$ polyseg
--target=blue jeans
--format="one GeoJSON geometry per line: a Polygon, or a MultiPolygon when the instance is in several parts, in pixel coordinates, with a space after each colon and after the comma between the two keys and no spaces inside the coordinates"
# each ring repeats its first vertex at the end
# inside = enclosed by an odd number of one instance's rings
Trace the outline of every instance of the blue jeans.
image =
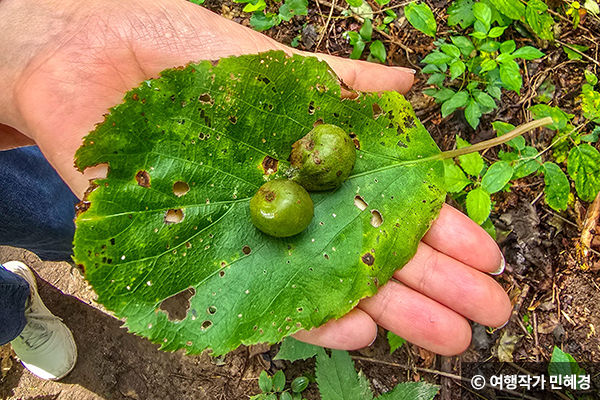
{"type": "Polygon", "coordinates": [[[7,245],[24,248],[38,255],[42,260],[67,261],[71,260],[74,231],[75,204],[79,201],[44,157],[35,145],[6,151],[0,151],[0,245],[7,245]]]}
{"type": "MultiPolygon", "coordinates": [[[[75,216],[75,205],[79,201],[35,146],[31,146],[0,152],[0,245],[8,245],[26,249],[35,253],[43,260],[70,261],[72,253],[72,244],[75,227],[73,220],[75,216]]],[[[28,283],[22,278],[0,266],[0,345],[9,342],[20,334],[26,323],[24,313],[25,303],[30,291],[28,283]]]]}
{"type": "Polygon", "coordinates": [[[26,324],[24,312],[27,299],[30,293],[30,288],[28,282],[21,277],[7,270],[0,264],[0,345],[3,345],[15,339],[22,331],[26,324]]]}

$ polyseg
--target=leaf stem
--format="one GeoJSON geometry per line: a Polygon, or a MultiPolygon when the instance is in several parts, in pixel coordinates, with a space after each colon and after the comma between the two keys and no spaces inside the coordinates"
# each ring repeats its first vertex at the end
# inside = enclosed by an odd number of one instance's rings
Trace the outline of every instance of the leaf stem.
{"type": "Polygon", "coordinates": [[[468,154],[485,150],[498,145],[503,144],[531,130],[552,124],[553,122],[552,117],[546,117],[541,119],[532,121],[517,127],[508,133],[492,139],[469,146],[444,152],[430,158],[443,160],[457,157],[468,154]]]}

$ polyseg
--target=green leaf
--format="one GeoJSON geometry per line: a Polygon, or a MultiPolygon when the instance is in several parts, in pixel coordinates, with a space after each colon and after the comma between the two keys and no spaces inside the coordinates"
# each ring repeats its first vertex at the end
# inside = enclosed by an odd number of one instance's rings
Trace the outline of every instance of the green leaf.
{"type": "Polygon", "coordinates": [[[481,64],[482,72],[492,71],[490,70],[497,68],[497,64],[495,60],[493,59],[487,59],[481,64]]]}
{"type": "Polygon", "coordinates": [[[387,335],[387,339],[390,346],[390,354],[394,353],[394,352],[404,344],[406,343],[406,340],[402,338],[394,333],[388,330],[387,335]]]}
{"type": "Polygon", "coordinates": [[[532,60],[540,58],[545,56],[545,54],[534,47],[530,46],[525,46],[518,49],[513,53],[512,54],[514,58],[519,58],[527,60],[532,60]]]}
{"type": "Polygon", "coordinates": [[[309,379],[305,376],[301,376],[294,379],[291,384],[291,390],[295,393],[300,393],[306,389],[309,383],[309,379]]]}
{"type": "Polygon", "coordinates": [[[544,188],[546,202],[551,208],[557,211],[561,211],[566,210],[568,203],[568,198],[570,191],[570,187],[568,179],[565,174],[557,164],[550,162],[543,163],[543,167],[545,186],[545,190],[544,188]]]}
{"type": "Polygon", "coordinates": [[[308,0],[286,0],[284,4],[279,8],[279,14],[282,19],[286,21],[290,21],[293,16],[298,15],[308,15],[308,0]]]}
{"type": "Polygon", "coordinates": [[[272,378],[273,386],[273,390],[277,392],[282,392],[285,387],[286,382],[286,378],[284,372],[280,370],[276,372],[272,378]]]}
{"type": "Polygon", "coordinates": [[[439,67],[436,65],[432,64],[428,64],[420,71],[425,74],[429,74],[441,71],[439,67]]]}
{"type": "Polygon", "coordinates": [[[406,18],[413,27],[429,36],[435,37],[437,26],[435,18],[429,6],[425,3],[417,3],[413,2],[406,5],[404,10],[406,18]]]}
{"type": "Polygon", "coordinates": [[[448,63],[452,61],[453,57],[450,56],[439,51],[435,51],[430,53],[421,61],[428,64],[430,64],[439,65],[448,63]]]}
{"type": "Polygon", "coordinates": [[[518,0],[489,0],[496,8],[499,12],[514,20],[524,20],[525,12],[525,6],[518,0]]]}
{"type": "Polygon", "coordinates": [[[351,59],[359,59],[361,56],[363,52],[366,45],[362,40],[359,40],[354,46],[352,51],[349,57],[351,59]]]}
{"type": "Polygon", "coordinates": [[[392,390],[377,397],[376,400],[433,400],[439,390],[439,386],[428,383],[424,381],[420,381],[418,382],[403,382],[399,384],[392,390]]]}
{"type": "Polygon", "coordinates": [[[481,183],[481,188],[490,194],[495,193],[503,189],[506,185],[511,179],[513,175],[513,168],[507,162],[503,161],[497,161],[490,166],[483,177],[481,183]]]}
{"type": "Polygon", "coordinates": [[[357,6],[351,6],[350,8],[353,13],[363,18],[364,19],[368,19],[372,20],[374,17],[373,9],[372,8],[366,0],[362,0],[362,2],[358,0],[355,4],[361,3],[357,6]]]}
{"type": "Polygon", "coordinates": [[[192,3],[199,5],[203,4],[206,1],[204,0],[188,0],[192,3]]]}
{"type": "Polygon", "coordinates": [[[266,4],[265,0],[256,0],[252,1],[252,0],[248,2],[247,3],[243,10],[245,12],[251,13],[257,11],[261,11],[265,9],[266,8],[266,4]]]}
{"type": "Polygon", "coordinates": [[[427,84],[433,84],[439,87],[439,88],[443,88],[445,79],[446,79],[446,75],[442,73],[435,73],[431,75],[427,81],[427,84]]]}
{"type": "MultiPolygon", "coordinates": [[[[548,365],[548,374],[551,376],[555,376],[570,377],[574,375],[577,376],[586,374],[585,370],[581,368],[573,357],[569,353],[563,352],[559,347],[555,346],[552,354],[550,362],[548,365]]],[[[578,383],[576,390],[582,390],[578,383]]]]}
{"type": "Polygon", "coordinates": [[[259,32],[267,30],[279,24],[280,21],[277,15],[269,13],[270,14],[266,14],[262,11],[257,11],[251,16],[250,23],[254,30],[259,32]]]}
{"type": "Polygon", "coordinates": [[[553,120],[553,123],[547,126],[548,129],[561,130],[565,129],[569,120],[570,120],[575,116],[565,112],[558,107],[551,107],[545,104],[540,104],[530,107],[529,109],[534,119],[539,119],[550,116],[553,120]]]}
{"type": "Polygon", "coordinates": [[[442,44],[444,45],[440,46],[440,50],[444,53],[452,57],[457,59],[460,58],[461,53],[458,47],[451,44],[442,44]]]}
{"type": "Polygon", "coordinates": [[[600,137],[600,126],[596,126],[593,131],[589,134],[580,136],[580,140],[588,142],[594,143],[598,141],[600,137]]]}
{"type": "MultiPolygon", "coordinates": [[[[475,152],[476,153],[472,153],[460,156],[459,157],[460,164],[463,170],[468,174],[472,176],[478,176],[484,167],[484,163],[483,159],[479,153],[475,152]]],[[[463,148],[471,145],[465,140],[461,138],[457,135],[456,138],[457,148],[463,148]]]]}
{"type": "MultiPolygon", "coordinates": [[[[280,394],[279,400],[293,400],[293,399],[292,395],[288,392],[287,391],[280,394]]],[[[279,372],[281,372],[280,370],[279,372]]]]}
{"type": "Polygon", "coordinates": [[[482,106],[486,108],[493,109],[497,108],[495,100],[488,94],[482,91],[477,90],[473,92],[473,95],[477,102],[482,106]]]}
{"type": "Polygon", "coordinates": [[[293,362],[299,360],[305,360],[314,357],[317,353],[319,346],[314,345],[302,342],[291,337],[287,337],[282,340],[279,351],[273,359],[286,360],[293,362]]]}
{"type": "Polygon", "coordinates": [[[359,41],[363,41],[358,32],[352,31],[347,31],[343,33],[343,37],[347,40],[349,44],[353,46],[357,44],[359,41]]]}
{"type": "Polygon", "coordinates": [[[337,350],[331,350],[331,357],[327,355],[324,349],[320,347],[316,360],[315,373],[320,394],[322,399],[337,400],[369,400],[373,399],[373,394],[369,386],[369,383],[362,373],[357,375],[354,364],[348,352],[337,350]]]}
{"type": "Polygon", "coordinates": [[[488,37],[493,38],[497,38],[501,36],[503,34],[507,27],[495,27],[491,29],[488,34],[488,37]]]}
{"type": "Polygon", "coordinates": [[[502,54],[510,54],[514,52],[516,48],[516,44],[513,40],[509,40],[501,43],[500,50],[502,54]]]}
{"type": "Polygon", "coordinates": [[[470,56],[470,54],[476,49],[471,41],[471,40],[464,36],[459,36],[455,37],[450,38],[452,42],[455,46],[459,48],[460,52],[466,57],[470,56]]]}
{"type": "Polygon", "coordinates": [[[453,160],[444,160],[445,174],[446,190],[451,193],[457,193],[463,190],[467,185],[473,182],[466,176],[461,168],[455,164],[453,160]]]}
{"type": "Polygon", "coordinates": [[[472,190],[467,194],[466,201],[467,214],[472,220],[478,224],[482,224],[489,216],[491,211],[491,201],[490,194],[481,188],[477,188],[472,190]]]}
{"type": "Polygon", "coordinates": [[[584,73],[585,78],[589,85],[595,86],[598,82],[598,77],[594,74],[591,72],[587,70],[585,70],[584,73]]]}
{"type": "Polygon", "coordinates": [[[486,3],[478,2],[473,4],[472,8],[473,14],[477,20],[484,24],[488,28],[484,30],[487,32],[491,23],[492,11],[486,3]]]}
{"type": "Polygon", "coordinates": [[[259,380],[258,381],[259,387],[263,393],[270,392],[272,389],[273,385],[272,378],[268,376],[267,372],[263,370],[260,374],[259,376],[259,380]]]}
{"type": "Polygon", "coordinates": [[[483,32],[477,31],[474,32],[469,34],[477,39],[481,40],[485,40],[487,38],[487,34],[483,32]]]}
{"type": "Polygon", "coordinates": [[[472,10],[473,2],[472,0],[455,0],[452,4],[447,10],[448,14],[448,25],[453,26],[460,25],[462,29],[465,29],[472,25],[476,20],[472,10]]]}
{"type": "Polygon", "coordinates": [[[345,0],[350,6],[355,7],[359,7],[363,4],[363,0],[345,0]]]}
{"type": "Polygon", "coordinates": [[[491,96],[496,99],[499,100],[501,99],[501,90],[499,87],[490,85],[488,87],[487,85],[486,92],[491,96]]]}
{"type": "Polygon", "coordinates": [[[589,50],[589,47],[576,45],[571,44],[570,47],[574,48],[580,51],[581,52],[577,52],[570,48],[566,46],[563,46],[563,49],[565,53],[566,53],[569,60],[574,60],[578,61],[582,59],[583,56],[579,53],[589,50]]]}
{"type": "Polygon", "coordinates": [[[449,115],[454,112],[457,108],[464,107],[468,101],[469,95],[467,92],[461,91],[455,93],[451,98],[447,100],[443,103],[441,108],[442,116],[445,117],[449,115]]]}
{"type": "Polygon", "coordinates": [[[385,63],[386,59],[386,50],[384,45],[381,41],[377,40],[376,40],[371,43],[370,48],[370,53],[376,58],[383,63],[385,63]]]}
{"type": "Polygon", "coordinates": [[[578,146],[573,147],[569,153],[567,163],[569,176],[574,180],[577,193],[582,200],[589,202],[593,201],[600,189],[600,153],[589,144],[585,143],[578,146]]]}
{"type": "Polygon", "coordinates": [[[509,60],[500,64],[500,76],[504,85],[507,89],[512,90],[520,94],[520,89],[522,85],[522,78],[520,74],[520,69],[517,63],[513,60],[509,60]]]}
{"type": "Polygon", "coordinates": [[[447,88],[444,88],[440,90],[433,96],[435,98],[437,102],[443,102],[451,98],[456,93],[452,90],[447,88]]]}
{"type": "Polygon", "coordinates": [[[470,98],[465,108],[465,117],[470,126],[474,129],[478,126],[480,118],[482,114],[481,110],[477,102],[474,98],[470,98]]]}
{"type": "Polygon", "coordinates": [[[553,30],[554,20],[547,12],[548,7],[542,0],[532,0],[528,1],[525,13],[527,22],[534,32],[542,39],[551,41],[554,39],[553,30]]]}
{"type": "Polygon", "coordinates": [[[453,80],[460,76],[465,72],[466,68],[465,64],[459,59],[455,59],[450,65],[449,67],[451,75],[450,77],[452,81],[453,80]]]}
{"type": "MultiPolygon", "coordinates": [[[[496,121],[491,124],[497,133],[497,136],[501,136],[515,129],[514,125],[500,121],[496,121]]],[[[523,150],[525,147],[525,140],[522,135],[510,140],[510,141],[506,142],[507,145],[515,149],[519,150],[523,150]]]]}
{"type": "Polygon", "coordinates": [[[584,84],[582,89],[582,93],[580,97],[582,102],[581,106],[583,113],[584,117],[597,123],[600,123],[600,92],[594,91],[589,84],[584,84]],[[586,86],[588,86],[588,90],[586,90],[586,86]]]}
{"type": "Polygon", "coordinates": [[[444,202],[443,162],[430,159],[441,153],[402,95],[393,92],[361,93],[357,100],[341,100],[341,84],[327,64],[312,57],[288,56],[281,51],[221,59],[217,64],[206,61],[166,71],[127,93],[122,104],[113,107],[76,153],[76,164],[80,170],[103,163],[110,165],[107,178],[98,180],[86,199],[89,208],[77,216],[73,258],[85,268],[85,277],[98,295],[97,301],[125,321],[130,331],[146,337],[168,351],[184,349],[197,354],[210,347],[217,356],[244,344],[277,342],[303,328],[308,330],[347,313],[364,297],[370,296],[415,254],[419,242],[444,202]],[[260,232],[250,221],[249,200],[266,180],[285,177],[292,144],[307,134],[318,120],[337,125],[352,133],[359,150],[352,175],[334,192],[312,193],[316,215],[306,231],[290,238],[274,238],[260,232]],[[371,222],[375,214],[383,221],[371,222]]]}
{"type": "Polygon", "coordinates": [[[364,21],[363,25],[359,31],[360,36],[362,37],[364,42],[367,43],[371,41],[372,39],[372,32],[373,32],[371,19],[365,18],[364,21]]]}
{"type": "Polygon", "coordinates": [[[488,40],[479,46],[479,50],[483,52],[485,52],[492,53],[496,51],[500,48],[500,43],[496,41],[492,40],[488,40]]]}
{"type": "Polygon", "coordinates": [[[539,168],[540,164],[535,157],[537,156],[539,152],[535,147],[530,146],[526,146],[523,150],[519,152],[519,157],[517,161],[516,165],[513,166],[514,170],[513,179],[518,179],[529,175],[536,172],[539,168]]]}

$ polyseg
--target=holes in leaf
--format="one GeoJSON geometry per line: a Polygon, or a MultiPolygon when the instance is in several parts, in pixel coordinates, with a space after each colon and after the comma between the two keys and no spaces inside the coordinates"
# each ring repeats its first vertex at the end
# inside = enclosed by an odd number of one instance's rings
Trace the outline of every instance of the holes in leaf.
{"type": "Polygon", "coordinates": [[[320,118],[316,120],[313,124],[313,128],[314,128],[323,124],[324,124],[324,122],[322,118],[320,118]]]}
{"type": "Polygon", "coordinates": [[[329,260],[329,256],[326,254],[323,255],[326,260],[329,260]]]}
{"type": "Polygon", "coordinates": [[[354,199],[354,205],[362,211],[366,210],[368,206],[368,205],[361,196],[357,195],[356,195],[354,199]]]}
{"type": "Polygon", "coordinates": [[[201,103],[208,104],[213,104],[214,102],[213,98],[212,97],[209,93],[203,93],[205,94],[201,94],[198,99],[201,103]]]}
{"type": "Polygon", "coordinates": [[[234,115],[230,115],[228,119],[230,123],[235,124],[237,123],[237,117],[234,115]]]}
{"type": "Polygon", "coordinates": [[[397,144],[400,148],[406,148],[408,147],[407,144],[406,144],[400,140],[399,140],[397,144]]]}
{"type": "Polygon", "coordinates": [[[146,187],[144,188],[149,188],[150,186],[150,176],[148,172],[143,170],[139,170],[135,177],[135,178],[139,186],[146,187]]]}
{"type": "Polygon", "coordinates": [[[225,275],[225,271],[221,270],[219,273],[219,275],[220,277],[224,277],[225,275]]]}
{"type": "Polygon", "coordinates": [[[190,307],[190,300],[196,293],[195,289],[190,287],[190,288],[176,294],[162,301],[159,307],[159,309],[167,314],[169,321],[182,321],[186,317],[190,307]]]}
{"type": "Polygon", "coordinates": [[[213,315],[217,312],[217,308],[214,306],[209,306],[207,310],[208,314],[213,315]]]}
{"type": "Polygon", "coordinates": [[[308,113],[311,115],[313,115],[315,111],[314,102],[315,101],[311,101],[309,104],[308,109],[308,113]]]}
{"type": "Polygon", "coordinates": [[[262,167],[266,176],[277,172],[278,166],[279,161],[269,156],[265,156],[265,157],[262,162],[262,167]]]}
{"type": "Polygon", "coordinates": [[[370,224],[374,227],[376,228],[381,226],[383,222],[383,218],[381,214],[378,210],[370,210],[372,217],[370,221],[370,224]]]}
{"type": "Polygon", "coordinates": [[[262,75],[259,75],[255,78],[259,81],[262,82],[266,85],[267,85],[271,82],[266,76],[262,75]]]}
{"type": "Polygon", "coordinates": [[[190,189],[190,187],[186,182],[180,181],[178,181],[173,184],[173,190],[174,194],[178,197],[180,197],[188,193],[190,189]]]}
{"type": "Polygon", "coordinates": [[[170,209],[166,211],[164,218],[164,223],[167,224],[174,224],[182,222],[184,218],[184,216],[183,209],[170,209]]]}
{"type": "Polygon", "coordinates": [[[243,246],[242,250],[245,255],[247,255],[251,253],[251,249],[248,245],[244,245],[246,246],[243,246]]]}
{"type": "Polygon", "coordinates": [[[372,104],[373,115],[373,119],[376,119],[383,114],[383,110],[382,109],[377,102],[372,104]]]}
{"type": "Polygon", "coordinates": [[[201,330],[205,330],[209,329],[212,325],[212,321],[208,320],[206,320],[202,322],[201,326],[201,330]]]}

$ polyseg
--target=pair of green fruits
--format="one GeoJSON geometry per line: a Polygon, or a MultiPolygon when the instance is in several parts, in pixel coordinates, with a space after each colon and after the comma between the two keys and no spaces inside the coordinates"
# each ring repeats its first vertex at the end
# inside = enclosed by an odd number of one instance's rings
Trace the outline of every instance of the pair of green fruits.
{"type": "Polygon", "coordinates": [[[290,159],[291,167],[287,174],[291,179],[275,179],[267,182],[259,188],[257,192],[250,201],[250,208],[251,218],[255,226],[263,232],[275,237],[287,237],[295,235],[307,228],[314,216],[314,205],[307,191],[325,191],[337,188],[347,179],[354,167],[356,156],[356,151],[353,141],[344,130],[337,126],[329,124],[318,125],[301,139],[293,144],[290,159]]]}

